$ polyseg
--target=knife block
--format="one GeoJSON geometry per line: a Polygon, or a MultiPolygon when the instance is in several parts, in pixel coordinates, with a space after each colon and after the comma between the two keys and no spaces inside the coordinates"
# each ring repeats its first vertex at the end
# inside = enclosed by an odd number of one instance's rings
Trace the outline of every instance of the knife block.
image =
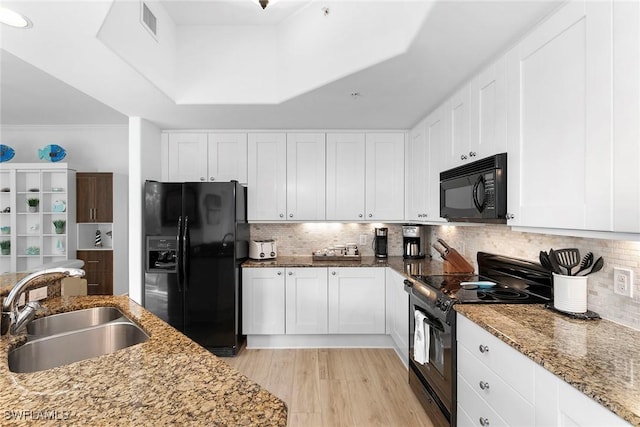
{"type": "Polygon", "coordinates": [[[458,274],[462,273],[467,274],[473,274],[475,269],[462,255],[454,249],[450,249],[446,260],[443,261],[443,267],[445,274],[458,274]]]}

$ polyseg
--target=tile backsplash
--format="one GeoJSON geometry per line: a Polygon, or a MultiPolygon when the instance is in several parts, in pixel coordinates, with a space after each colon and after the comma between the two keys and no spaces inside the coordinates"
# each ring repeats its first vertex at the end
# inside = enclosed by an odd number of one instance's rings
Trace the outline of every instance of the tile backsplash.
{"type": "MultiPolygon", "coordinates": [[[[551,248],[561,248],[576,247],[583,253],[590,251],[604,258],[604,268],[599,272],[589,276],[588,289],[588,309],[596,312],[606,319],[640,330],[640,242],[572,237],[512,231],[510,227],[502,225],[486,225],[482,226],[430,226],[427,234],[429,238],[426,247],[437,238],[442,238],[459,251],[477,267],[476,252],[483,251],[537,261],[539,251],[551,248]],[[613,293],[613,267],[630,268],[634,273],[633,299],[613,293]]],[[[402,229],[400,224],[312,223],[297,223],[295,224],[251,224],[251,239],[275,238],[278,242],[278,254],[290,256],[311,255],[312,251],[339,244],[355,242],[364,256],[370,256],[374,253],[371,244],[375,227],[389,227],[388,255],[402,256],[402,229]],[[366,235],[367,245],[359,245],[359,235],[366,235]]],[[[438,254],[432,248],[430,252],[434,260],[441,260],[438,254]]]]}

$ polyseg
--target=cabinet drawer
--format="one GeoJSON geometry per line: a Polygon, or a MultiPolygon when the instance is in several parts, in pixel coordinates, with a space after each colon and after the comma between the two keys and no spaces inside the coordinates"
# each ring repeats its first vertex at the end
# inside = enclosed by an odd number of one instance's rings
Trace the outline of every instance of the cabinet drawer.
{"type": "Polygon", "coordinates": [[[460,346],[457,353],[458,357],[458,380],[463,379],[469,384],[476,393],[480,396],[510,425],[532,425],[535,418],[535,414],[534,407],[494,372],[475,357],[465,348],[460,346]]]}
{"type": "Polygon", "coordinates": [[[458,348],[464,347],[474,356],[492,370],[525,398],[529,402],[534,402],[534,364],[526,357],[468,319],[458,313],[457,318],[457,334],[458,348]]]}
{"type": "Polygon", "coordinates": [[[483,427],[507,427],[517,425],[522,427],[526,424],[508,424],[482,399],[462,377],[458,374],[457,407],[467,416],[458,418],[457,427],[465,426],[483,427]],[[471,424],[466,424],[466,422],[471,422],[471,424]]]}

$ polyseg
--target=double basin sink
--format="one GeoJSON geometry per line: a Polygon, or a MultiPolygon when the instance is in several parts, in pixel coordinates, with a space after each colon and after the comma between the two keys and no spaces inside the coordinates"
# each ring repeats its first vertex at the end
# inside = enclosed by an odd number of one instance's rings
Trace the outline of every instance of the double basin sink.
{"type": "Polygon", "coordinates": [[[96,307],[87,309],[58,314],[36,319],[27,324],[25,328],[27,339],[26,343],[10,351],[8,355],[8,364],[10,372],[25,373],[40,371],[53,368],[115,352],[128,347],[148,341],[149,336],[130,319],[123,314],[117,307],[96,307]]]}

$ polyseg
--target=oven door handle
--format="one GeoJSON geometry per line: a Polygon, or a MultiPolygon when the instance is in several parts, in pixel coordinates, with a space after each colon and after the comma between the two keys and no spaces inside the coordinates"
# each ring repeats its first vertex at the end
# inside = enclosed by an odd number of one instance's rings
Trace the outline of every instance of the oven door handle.
{"type": "Polygon", "coordinates": [[[424,318],[424,323],[435,329],[439,330],[440,332],[444,332],[444,328],[441,323],[437,319],[435,322],[428,318],[424,318]]]}

